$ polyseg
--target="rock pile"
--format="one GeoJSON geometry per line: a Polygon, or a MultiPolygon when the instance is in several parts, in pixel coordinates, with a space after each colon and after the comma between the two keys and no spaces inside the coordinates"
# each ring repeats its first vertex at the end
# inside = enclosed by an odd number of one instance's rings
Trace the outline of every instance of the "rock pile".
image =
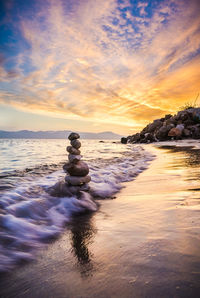
{"type": "MultiPolygon", "coordinates": [[[[80,148],[82,143],[78,139],[80,138],[79,134],[75,133],[71,133],[68,137],[69,141],[70,139],[71,146],[67,146],[66,150],[69,153],[68,158],[69,162],[65,163],[63,167],[64,170],[67,174],[64,181],[62,180],[56,183],[53,187],[48,190],[52,196],[60,196],[58,197],[68,196],[70,197],[75,195],[79,198],[85,196],[88,191],[90,189],[88,184],[91,180],[91,177],[88,175],[89,171],[88,165],[80,159],[82,158],[80,148]]],[[[89,192],[88,195],[89,197],[89,192]]]]}
{"type": "Polygon", "coordinates": [[[121,140],[122,143],[148,143],[160,141],[183,139],[189,138],[196,139],[200,139],[200,108],[189,108],[182,111],[180,111],[175,115],[173,116],[169,114],[162,118],[154,120],[153,122],[149,124],[140,132],[126,138],[124,136],[121,140]]]}
{"type": "Polygon", "coordinates": [[[91,177],[88,175],[89,171],[88,165],[85,162],[81,161],[82,156],[80,151],[81,143],[78,139],[80,138],[79,134],[75,133],[71,133],[68,137],[69,141],[70,139],[71,146],[67,146],[66,150],[67,150],[69,154],[68,157],[69,162],[64,165],[63,168],[64,170],[67,174],[65,178],[66,185],[70,188],[68,189],[73,189],[77,191],[77,193],[82,190],[86,191],[90,189],[89,188],[88,184],[91,180],[91,177]]]}

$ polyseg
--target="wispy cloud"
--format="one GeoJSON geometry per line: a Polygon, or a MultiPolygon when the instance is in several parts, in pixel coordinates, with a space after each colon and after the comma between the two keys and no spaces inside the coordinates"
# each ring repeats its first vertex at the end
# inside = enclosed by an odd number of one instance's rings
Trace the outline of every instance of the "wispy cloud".
{"type": "Polygon", "coordinates": [[[15,69],[8,71],[1,65],[1,78],[8,83],[1,92],[0,101],[20,108],[64,115],[68,118],[85,119],[109,123],[116,123],[129,126],[142,125],[146,122],[167,112],[173,112],[189,98],[194,98],[199,90],[200,68],[200,20],[199,16],[200,8],[198,1],[181,1],[175,0],[163,1],[155,8],[148,7],[148,2],[139,1],[137,5],[127,1],[104,0],[100,1],[52,1],[40,6],[36,14],[30,19],[23,15],[20,17],[19,28],[29,46],[24,52],[20,52],[16,57],[15,69]]]}

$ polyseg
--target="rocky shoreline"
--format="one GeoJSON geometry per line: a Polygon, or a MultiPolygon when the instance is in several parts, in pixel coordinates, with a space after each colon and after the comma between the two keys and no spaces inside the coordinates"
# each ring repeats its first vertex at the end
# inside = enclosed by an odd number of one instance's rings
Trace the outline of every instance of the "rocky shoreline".
{"type": "Polygon", "coordinates": [[[161,141],[175,140],[186,139],[200,139],[200,108],[188,108],[181,111],[174,115],[168,114],[164,117],[159,119],[154,120],[153,122],[149,124],[140,132],[130,136],[121,138],[121,143],[149,143],[161,141]]]}

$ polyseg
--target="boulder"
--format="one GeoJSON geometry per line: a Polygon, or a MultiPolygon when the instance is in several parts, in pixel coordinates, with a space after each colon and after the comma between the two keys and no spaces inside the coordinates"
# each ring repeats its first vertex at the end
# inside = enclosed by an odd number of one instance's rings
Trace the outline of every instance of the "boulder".
{"type": "Polygon", "coordinates": [[[197,125],[189,126],[188,129],[190,129],[192,138],[196,139],[200,139],[200,129],[199,124],[197,125]]]}
{"type": "Polygon", "coordinates": [[[77,149],[75,149],[75,148],[71,146],[67,146],[66,150],[71,154],[76,155],[80,155],[81,151],[77,149]]]}
{"type": "Polygon", "coordinates": [[[186,110],[184,110],[179,112],[178,112],[177,116],[177,120],[184,122],[185,121],[189,118],[189,115],[186,110]]]}
{"type": "Polygon", "coordinates": [[[71,176],[67,176],[65,177],[65,181],[70,185],[77,186],[87,183],[89,183],[91,181],[91,177],[88,175],[84,177],[71,176]]]}
{"type": "Polygon", "coordinates": [[[154,121],[154,122],[148,125],[148,131],[149,133],[154,132],[154,131],[159,129],[161,126],[162,128],[163,122],[158,119],[157,119],[155,120],[154,121]]]}
{"type": "Polygon", "coordinates": [[[72,140],[80,138],[80,135],[77,133],[70,133],[70,136],[69,134],[68,138],[71,142],[72,140]]]}
{"type": "Polygon", "coordinates": [[[85,176],[89,173],[89,169],[87,164],[86,163],[82,161],[78,161],[77,163],[66,163],[63,167],[64,171],[68,173],[69,175],[74,176],[85,176]]]}
{"type": "Polygon", "coordinates": [[[154,142],[155,140],[155,138],[153,134],[151,133],[146,133],[145,136],[145,141],[150,142],[154,142]]]}
{"type": "Polygon", "coordinates": [[[180,137],[182,135],[182,131],[180,129],[176,128],[173,128],[169,131],[168,136],[171,137],[180,137]]]}
{"type": "Polygon", "coordinates": [[[184,129],[185,128],[183,124],[179,124],[175,127],[178,129],[182,132],[184,129]]]}
{"type": "Polygon", "coordinates": [[[197,110],[193,111],[192,115],[192,119],[197,123],[200,123],[200,109],[195,109],[197,110]]]}
{"type": "Polygon", "coordinates": [[[134,143],[139,141],[141,137],[140,134],[141,133],[136,133],[136,134],[130,137],[130,143],[134,143]]]}
{"type": "Polygon", "coordinates": [[[185,122],[184,120],[184,125],[185,127],[194,125],[195,123],[192,119],[188,118],[185,122]]]}
{"type": "Polygon", "coordinates": [[[164,125],[168,125],[173,124],[175,126],[177,122],[174,120],[174,117],[170,117],[172,118],[169,118],[164,121],[164,125]]]}
{"type": "Polygon", "coordinates": [[[156,138],[159,140],[163,140],[167,139],[168,133],[170,130],[171,129],[172,129],[171,125],[165,125],[167,126],[162,126],[158,131],[156,134],[156,138]]]}
{"type": "Polygon", "coordinates": [[[81,146],[81,142],[77,139],[73,139],[75,140],[71,140],[71,142],[70,142],[73,148],[74,147],[75,149],[79,149],[81,146]]]}
{"type": "Polygon", "coordinates": [[[183,129],[183,133],[182,131],[183,136],[187,138],[191,136],[191,131],[188,129],[183,129]]]}
{"type": "Polygon", "coordinates": [[[165,115],[164,119],[167,120],[171,118],[173,116],[170,114],[166,114],[168,115],[165,115]]]}
{"type": "Polygon", "coordinates": [[[123,144],[127,144],[127,138],[123,137],[121,139],[121,143],[123,144]]]}
{"type": "Polygon", "coordinates": [[[179,138],[186,138],[191,137],[195,139],[200,139],[200,108],[194,108],[190,107],[190,108],[180,111],[173,116],[170,114],[165,115],[165,117],[155,120],[151,123],[144,127],[140,132],[128,137],[128,143],[145,143],[157,141],[163,141],[171,139],[172,137],[179,138]]]}

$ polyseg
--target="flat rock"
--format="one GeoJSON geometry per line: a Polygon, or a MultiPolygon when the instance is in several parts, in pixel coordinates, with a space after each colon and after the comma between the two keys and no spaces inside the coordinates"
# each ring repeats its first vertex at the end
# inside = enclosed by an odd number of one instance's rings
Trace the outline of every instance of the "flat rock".
{"type": "Polygon", "coordinates": [[[80,155],[81,151],[77,149],[75,149],[75,148],[71,146],[67,146],[66,151],[70,153],[71,154],[76,155],[80,155]]]}
{"type": "Polygon", "coordinates": [[[70,133],[70,136],[69,134],[68,138],[70,141],[73,140],[80,138],[80,135],[77,133],[72,133],[74,132],[70,133]]]}
{"type": "Polygon", "coordinates": [[[88,183],[91,181],[91,177],[88,175],[84,177],[71,176],[67,176],[65,177],[65,181],[71,185],[75,186],[79,186],[83,184],[88,183]]]}
{"type": "Polygon", "coordinates": [[[70,142],[73,148],[78,149],[81,147],[81,142],[79,140],[75,139],[74,140],[70,140],[72,141],[70,142]]]}
{"type": "Polygon", "coordinates": [[[76,163],[81,160],[82,156],[81,155],[77,155],[69,154],[68,157],[70,163],[76,163]]]}
{"type": "Polygon", "coordinates": [[[52,187],[51,188],[49,191],[49,193],[53,196],[57,197],[61,197],[66,196],[71,197],[73,194],[70,189],[66,184],[65,181],[60,181],[58,182],[52,187]]]}
{"type": "Polygon", "coordinates": [[[64,171],[68,173],[72,176],[85,176],[89,173],[89,169],[88,165],[84,162],[83,161],[79,161],[76,163],[66,163],[63,167],[64,171]]]}

